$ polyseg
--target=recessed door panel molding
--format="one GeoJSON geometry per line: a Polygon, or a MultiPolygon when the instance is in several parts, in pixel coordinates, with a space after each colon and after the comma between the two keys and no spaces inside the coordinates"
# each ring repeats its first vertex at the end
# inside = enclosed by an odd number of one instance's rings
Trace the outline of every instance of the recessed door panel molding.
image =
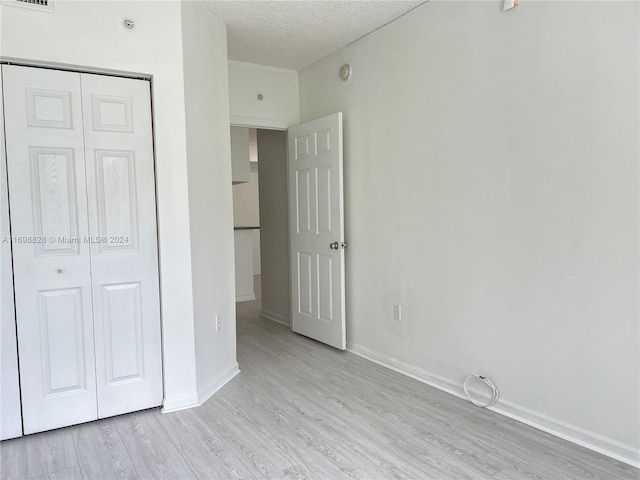
{"type": "Polygon", "coordinates": [[[316,145],[316,155],[327,154],[331,152],[331,129],[326,129],[315,133],[316,145]]]}
{"type": "Polygon", "coordinates": [[[68,289],[44,291],[38,292],[38,308],[40,332],[40,344],[43,351],[42,360],[42,376],[44,380],[43,388],[45,397],[85,390],[87,385],[86,358],[83,339],[84,335],[84,328],[82,302],[82,289],[77,287],[68,289]]]}
{"type": "MultiPolygon", "coordinates": [[[[18,365],[13,283],[13,266],[11,249],[8,192],[5,151],[4,126],[4,115],[2,97],[0,94],[0,243],[0,368],[0,440],[14,438],[22,435],[22,413],[20,399],[20,389],[18,377],[18,365]]],[[[0,92],[2,92],[2,70],[0,70],[0,92]]]]}
{"type": "Polygon", "coordinates": [[[30,147],[29,151],[34,207],[33,211],[35,232],[42,241],[34,243],[37,255],[75,255],[79,253],[78,245],[81,240],[78,235],[78,215],[76,201],[77,188],[75,174],[74,148],[52,148],[30,147]]]}
{"type": "Polygon", "coordinates": [[[80,84],[80,74],[76,73],[3,65],[5,113],[11,113],[5,124],[13,254],[15,297],[24,433],[28,434],[97,419],[94,345],[89,246],[81,240],[89,235],[80,84]]]}
{"type": "Polygon", "coordinates": [[[93,130],[97,131],[112,132],[119,132],[134,133],[133,127],[132,106],[133,99],[128,97],[109,96],[93,94],[91,96],[91,102],[93,113],[92,117],[93,123],[93,130]]]}
{"type": "Polygon", "coordinates": [[[332,234],[332,214],[331,193],[332,189],[331,180],[331,166],[323,166],[316,168],[316,216],[316,234],[324,233],[325,234],[332,234]]]}
{"type": "Polygon", "coordinates": [[[332,323],[334,320],[334,312],[333,299],[334,295],[333,288],[333,255],[319,254],[317,257],[317,289],[318,303],[319,307],[317,313],[317,319],[323,321],[332,323]]]}
{"type": "Polygon", "coordinates": [[[71,98],[72,92],[68,91],[57,91],[44,89],[26,88],[25,91],[27,98],[27,115],[29,127],[55,128],[66,129],[73,129],[73,118],[71,106],[71,98]]]}
{"type": "Polygon", "coordinates": [[[293,154],[293,158],[298,161],[301,160],[309,158],[310,149],[309,140],[309,135],[302,135],[304,136],[294,137],[293,154]]]}
{"type": "Polygon", "coordinates": [[[94,119],[84,124],[85,154],[87,161],[87,178],[90,231],[99,233],[100,241],[90,244],[95,330],[101,334],[96,337],[96,371],[98,398],[98,414],[100,418],[162,405],[162,377],[160,320],[154,165],[151,120],[150,85],[147,81],[83,74],[81,78],[83,99],[84,119],[94,119]]]}
{"type": "Polygon", "coordinates": [[[136,251],[138,247],[138,236],[137,197],[135,165],[135,151],[95,150],[95,166],[99,223],[98,221],[100,241],[96,243],[102,253],[129,251],[136,251]]]}
{"type": "Polygon", "coordinates": [[[297,280],[297,306],[295,306],[297,312],[301,315],[311,316],[313,311],[312,305],[313,297],[312,291],[313,289],[312,255],[310,253],[302,252],[297,252],[297,275],[293,277],[297,280]]]}
{"type": "Polygon", "coordinates": [[[296,220],[297,230],[298,233],[309,232],[311,231],[311,194],[310,190],[311,186],[309,169],[295,171],[296,207],[297,216],[296,220]]]}
{"type": "Polygon", "coordinates": [[[345,305],[344,223],[342,133],[342,114],[339,113],[290,128],[288,132],[290,220],[292,226],[290,242],[292,289],[292,330],[340,349],[346,349],[345,305]]]}
{"type": "Polygon", "coordinates": [[[142,381],[144,377],[144,361],[141,294],[140,282],[124,284],[103,285],[102,289],[103,305],[103,333],[105,348],[106,385],[110,386],[124,382],[142,381]]]}

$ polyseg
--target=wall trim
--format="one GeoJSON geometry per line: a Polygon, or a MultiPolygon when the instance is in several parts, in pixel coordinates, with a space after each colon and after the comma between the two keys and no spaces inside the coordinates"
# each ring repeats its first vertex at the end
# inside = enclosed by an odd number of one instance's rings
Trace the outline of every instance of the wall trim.
{"type": "Polygon", "coordinates": [[[251,117],[235,116],[231,115],[230,118],[230,122],[231,126],[236,126],[272,130],[286,130],[294,124],[284,121],[251,117]]]}
{"type": "Polygon", "coordinates": [[[163,414],[187,409],[192,408],[198,406],[198,395],[189,395],[169,400],[165,399],[163,402],[162,410],[161,410],[163,414]]]}
{"type": "Polygon", "coordinates": [[[240,373],[239,365],[236,362],[231,368],[217,377],[206,386],[198,391],[198,401],[196,406],[200,406],[208,400],[212,396],[232,379],[240,373]]]}
{"type": "Polygon", "coordinates": [[[256,299],[255,294],[249,294],[247,295],[237,295],[235,299],[235,301],[236,303],[249,301],[255,301],[256,299]]]}
{"type": "MultiPolygon", "coordinates": [[[[640,468],[640,451],[633,448],[616,440],[528,409],[509,401],[499,400],[494,406],[487,408],[490,410],[578,445],[602,454],[637,468],[640,468]]],[[[371,350],[361,345],[348,342],[347,351],[368,360],[455,396],[468,401],[461,384],[452,380],[429,372],[419,367],[408,364],[398,359],[371,350]]]]}
{"type": "Polygon", "coordinates": [[[111,69],[86,66],[82,66],[57,62],[44,61],[32,59],[18,58],[14,57],[0,56],[0,63],[2,64],[58,70],[83,73],[100,74],[112,76],[136,79],[148,80],[152,80],[152,74],[140,73],[111,69]]]}
{"type": "Polygon", "coordinates": [[[259,315],[264,318],[275,322],[284,325],[289,328],[290,324],[287,318],[284,316],[262,309],[261,310],[259,314],[259,315]]]}
{"type": "Polygon", "coordinates": [[[197,395],[190,395],[167,401],[166,398],[163,403],[162,412],[164,414],[197,407],[201,406],[205,402],[214,394],[240,372],[238,363],[235,363],[232,368],[217,377],[208,385],[202,389],[199,389],[197,395]]]}

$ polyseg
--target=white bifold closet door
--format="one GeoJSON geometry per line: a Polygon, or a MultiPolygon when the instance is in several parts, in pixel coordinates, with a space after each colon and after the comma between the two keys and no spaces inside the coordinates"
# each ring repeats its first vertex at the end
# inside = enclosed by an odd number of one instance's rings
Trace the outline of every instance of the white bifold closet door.
{"type": "Polygon", "coordinates": [[[85,133],[85,149],[89,219],[89,231],[102,239],[90,245],[95,337],[98,414],[100,418],[160,405],[162,401],[160,316],[154,168],[152,144],[150,85],[145,81],[85,74],[81,77],[85,133]]]}
{"type": "Polygon", "coordinates": [[[17,326],[24,433],[31,433],[159,405],[162,401],[161,353],[154,181],[149,84],[145,81],[14,66],[3,66],[7,157],[12,235],[17,326]]]}

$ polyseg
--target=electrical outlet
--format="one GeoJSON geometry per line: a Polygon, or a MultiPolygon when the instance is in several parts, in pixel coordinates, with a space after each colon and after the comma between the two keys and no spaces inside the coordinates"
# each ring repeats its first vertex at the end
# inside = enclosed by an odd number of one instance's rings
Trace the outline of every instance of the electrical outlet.
{"type": "Polygon", "coordinates": [[[222,322],[222,318],[220,315],[216,315],[216,324],[215,328],[216,332],[219,332],[221,329],[222,322]]]}
{"type": "Polygon", "coordinates": [[[401,322],[401,306],[399,305],[394,305],[393,308],[393,316],[395,321],[400,322],[401,322]]]}

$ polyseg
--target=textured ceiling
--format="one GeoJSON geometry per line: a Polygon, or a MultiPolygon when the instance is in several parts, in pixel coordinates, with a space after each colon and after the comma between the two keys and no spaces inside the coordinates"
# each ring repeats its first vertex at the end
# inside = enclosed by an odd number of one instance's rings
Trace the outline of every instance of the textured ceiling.
{"type": "Polygon", "coordinates": [[[313,0],[309,1],[208,1],[209,8],[228,25],[228,59],[298,70],[309,64],[390,22],[424,2],[420,1],[313,0]]]}

